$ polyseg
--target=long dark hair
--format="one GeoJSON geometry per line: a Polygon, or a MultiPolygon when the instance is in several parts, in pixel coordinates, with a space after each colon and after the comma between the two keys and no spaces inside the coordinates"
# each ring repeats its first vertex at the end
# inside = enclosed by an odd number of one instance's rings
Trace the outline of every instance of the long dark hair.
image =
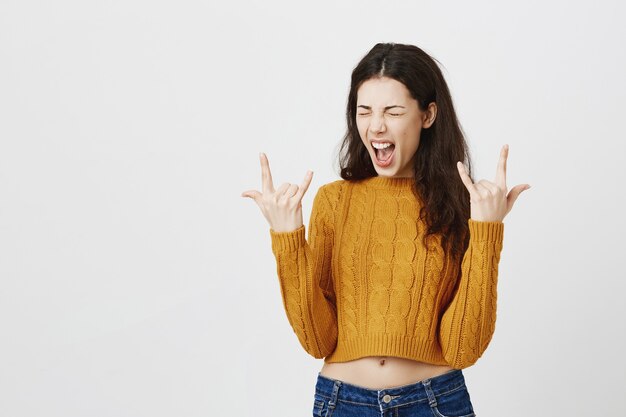
{"type": "Polygon", "coordinates": [[[396,43],[378,43],[364,56],[352,72],[351,83],[346,112],[347,130],[342,142],[339,155],[340,177],[345,180],[356,181],[378,175],[374,167],[368,152],[359,135],[356,120],[357,92],[362,83],[373,78],[388,77],[403,83],[416,101],[421,111],[427,110],[429,103],[436,102],[437,110],[435,121],[429,128],[421,130],[420,143],[413,159],[415,181],[413,191],[423,204],[418,217],[426,221],[427,228],[423,242],[428,247],[428,236],[440,237],[443,249],[457,260],[467,247],[469,240],[468,220],[470,216],[470,206],[469,193],[460,178],[456,165],[457,161],[463,161],[472,180],[472,169],[469,151],[462,128],[457,118],[448,86],[435,59],[416,46],[396,43]]]}

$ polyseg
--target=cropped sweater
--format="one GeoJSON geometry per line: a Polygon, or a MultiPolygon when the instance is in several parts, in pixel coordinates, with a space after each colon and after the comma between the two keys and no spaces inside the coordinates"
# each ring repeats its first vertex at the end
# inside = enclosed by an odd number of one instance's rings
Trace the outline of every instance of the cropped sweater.
{"type": "Polygon", "coordinates": [[[468,219],[469,244],[461,259],[455,262],[445,255],[441,243],[441,235],[436,235],[435,243],[425,246],[422,241],[426,225],[419,218],[420,201],[412,191],[413,179],[377,176],[357,181],[338,180],[321,186],[314,197],[307,240],[304,225],[293,231],[277,232],[270,228],[272,251],[275,257],[283,305],[289,322],[301,345],[309,354],[328,363],[349,361],[366,356],[394,356],[461,369],[474,364],[487,348],[495,331],[498,267],[503,239],[503,221],[487,222],[468,219]]]}

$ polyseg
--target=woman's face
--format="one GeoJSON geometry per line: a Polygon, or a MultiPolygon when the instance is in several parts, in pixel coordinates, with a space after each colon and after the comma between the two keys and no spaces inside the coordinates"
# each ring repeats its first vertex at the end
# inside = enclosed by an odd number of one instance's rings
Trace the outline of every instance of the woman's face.
{"type": "Polygon", "coordinates": [[[362,84],[357,91],[357,101],[356,116],[357,126],[361,139],[368,151],[377,172],[380,176],[397,177],[413,177],[412,160],[419,146],[421,129],[430,127],[434,121],[436,114],[436,103],[430,103],[428,110],[424,112],[420,111],[417,101],[411,97],[409,92],[404,84],[392,78],[384,77],[369,79],[362,84]],[[374,147],[377,143],[386,147],[385,143],[392,143],[387,149],[378,150],[374,147]]]}

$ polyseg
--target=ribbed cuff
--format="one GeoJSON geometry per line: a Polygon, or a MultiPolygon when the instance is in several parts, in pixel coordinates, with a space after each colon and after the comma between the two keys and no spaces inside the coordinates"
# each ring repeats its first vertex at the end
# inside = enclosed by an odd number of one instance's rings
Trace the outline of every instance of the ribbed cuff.
{"type": "Polygon", "coordinates": [[[491,222],[485,221],[476,221],[470,218],[468,222],[469,229],[472,240],[479,241],[487,241],[499,243],[502,243],[503,237],[504,223],[500,221],[495,221],[491,222]]]}
{"type": "Polygon", "coordinates": [[[296,251],[306,243],[305,236],[305,226],[303,225],[296,230],[288,232],[277,232],[270,228],[270,232],[272,244],[272,249],[275,253],[283,251],[296,251]]]}

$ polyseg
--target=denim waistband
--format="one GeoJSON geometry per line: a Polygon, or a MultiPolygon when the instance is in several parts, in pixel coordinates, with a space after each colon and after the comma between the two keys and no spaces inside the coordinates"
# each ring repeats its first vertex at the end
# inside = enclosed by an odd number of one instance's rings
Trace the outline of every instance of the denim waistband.
{"type": "Polygon", "coordinates": [[[324,397],[334,404],[339,400],[377,406],[383,409],[424,401],[430,404],[436,404],[436,397],[464,386],[465,380],[462,369],[454,369],[443,374],[414,383],[401,386],[377,390],[363,387],[324,376],[319,372],[315,389],[317,395],[324,397]]]}

